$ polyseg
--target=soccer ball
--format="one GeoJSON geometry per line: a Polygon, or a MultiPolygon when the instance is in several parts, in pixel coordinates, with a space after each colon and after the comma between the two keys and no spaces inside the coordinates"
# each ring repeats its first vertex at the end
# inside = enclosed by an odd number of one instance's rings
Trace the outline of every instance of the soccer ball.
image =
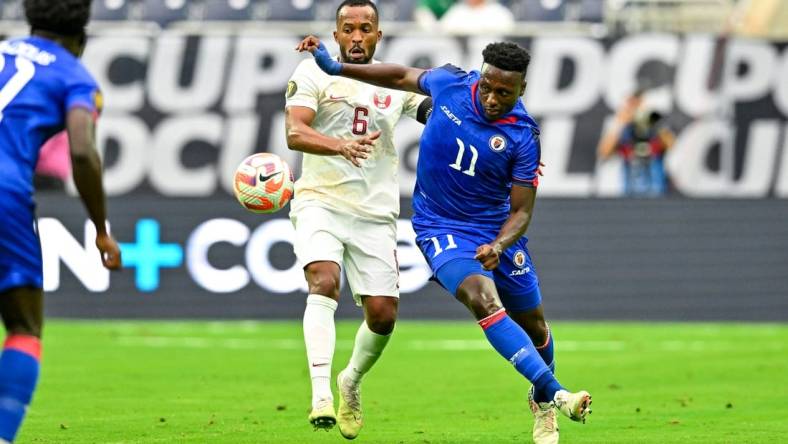
{"type": "Polygon", "coordinates": [[[256,153],[243,160],[237,168],[234,175],[233,191],[236,198],[243,207],[252,212],[259,213],[273,213],[283,208],[293,196],[293,185],[294,179],[292,171],[286,162],[276,155],[269,153],[256,153]]]}

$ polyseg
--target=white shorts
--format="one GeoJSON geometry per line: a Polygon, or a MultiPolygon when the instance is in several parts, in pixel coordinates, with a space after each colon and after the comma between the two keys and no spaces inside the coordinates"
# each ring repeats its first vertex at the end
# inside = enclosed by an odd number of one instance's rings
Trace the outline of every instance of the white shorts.
{"type": "Polygon", "coordinates": [[[296,210],[291,211],[290,216],[296,231],[294,251],[302,268],[315,261],[332,261],[344,268],[347,280],[357,305],[361,305],[361,296],[386,296],[399,297],[399,268],[396,254],[397,244],[395,223],[381,223],[317,206],[302,206],[296,210]]]}

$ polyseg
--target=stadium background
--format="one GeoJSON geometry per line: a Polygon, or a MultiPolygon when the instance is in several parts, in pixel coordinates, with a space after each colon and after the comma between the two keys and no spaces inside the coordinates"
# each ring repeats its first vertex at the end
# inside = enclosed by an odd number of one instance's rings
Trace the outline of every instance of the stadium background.
{"type": "MultiPolygon", "coordinates": [[[[529,47],[533,54],[525,103],[541,124],[545,169],[536,216],[529,233],[550,316],[560,319],[788,320],[788,227],[784,222],[788,213],[788,46],[782,42],[747,38],[722,39],[711,33],[648,32],[601,36],[592,28],[567,33],[523,27],[527,33],[510,37],[529,47]],[[668,199],[622,199],[618,160],[598,163],[595,146],[622,99],[644,80],[652,86],[646,100],[667,117],[678,138],[666,161],[673,185],[668,199]]],[[[286,149],[283,119],[284,92],[289,75],[303,56],[291,50],[307,30],[303,23],[271,29],[245,22],[238,26],[221,21],[198,32],[192,21],[160,29],[148,23],[125,22],[121,28],[98,22],[83,60],[101,83],[106,101],[99,132],[113,230],[124,248],[125,272],[111,275],[100,267],[86,233],[86,220],[75,199],[45,192],[39,195],[48,316],[95,318],[299,318],[303,305],[304,281],[292,255],[292,229],[284,212],[271,218],[245,213],[231,198],[229,178],[238,161],[255,150],[278,153],[300,172],[300,154],[286,149]]],[[[407,119],[397,128],[403,214],[399,226],[404,318],[465,318],[464,310],[427,279],[429,274],[413,240],[408,221],[420,125],[407,119]]],[[[480,66],[480,49],[495,37],[428,36],[393,25],[378,50],[379,59],[427,67],[451,62],[466,67],[480,66]]],[[[339,316],[358,316],[352,304],[342,304],[339,316]]]]}

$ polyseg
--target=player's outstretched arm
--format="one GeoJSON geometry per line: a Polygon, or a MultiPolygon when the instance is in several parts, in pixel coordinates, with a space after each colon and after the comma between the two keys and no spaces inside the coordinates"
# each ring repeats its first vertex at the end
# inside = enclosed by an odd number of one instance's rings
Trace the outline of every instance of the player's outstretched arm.
{"type": "Polygon", "coordinates": [[[291,106],[286,108],[286,136],[289,149],[317,155],[341,155],[356,166],[361,167],[360,160],[368,158],[376,139],[380,136],[381,132],[377,131],[359,139],[353,140],[340,139],[324,135],[310,126],[316,114],[311,108],[300,106],[291,106]]]}
{"type": "Polygon", "coordinates": [[[121,264],[120,251],[116,241],[108,232],[106,225],[105,195],[103,190],[101,161],[95,147],[95,126],[93,116],[88,110],[79,107],[70,109],[67,116],[67,127],[74,181],[79,194],[97,231],[96,244],[100,252],[104,266],[110,269],[119,269],[121,264]]]}
{"type": "Polygon", "coordinates": [[[323,44],[314,36],[307,36],[295,49],[300,52],[308,51],[312,53],[319,67],[325,72],[332,75],[339,75],[386,88],[401,90],[424,94],[419,87],[419,78],[425,70],[391,63],[361,64],[354,64],[340,63],[332,58],[323,44]]]}
{"type": "Polygon", "coordinates": [[[510,216],[504,224],[495,240],[489,244],[480,245],[477,249],[477,254],[475,258],[480,261],[486,270],[491,270],[497,267],[500,262],[499,258],[502,252],[510,247],[525,234],[530,223],[532,216],[536,195],[536,188],[517,185],[513,185],[510,198],[511,202],[510,216]]]}

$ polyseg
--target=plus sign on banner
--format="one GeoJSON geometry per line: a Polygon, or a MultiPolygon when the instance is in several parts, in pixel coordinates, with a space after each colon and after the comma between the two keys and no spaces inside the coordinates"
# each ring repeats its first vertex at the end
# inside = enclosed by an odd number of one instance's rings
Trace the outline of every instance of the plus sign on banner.
{"type": "Polygon", "coordinates": [[[142,219],[137,222],[136,229],[136,243],[121,243],[120,245],[124,268],[136,268],[135,282],[138,289],[145,292],[155,291],[159,285],[159,269],[164,268],[172,268],[181,267],[183,260],[183,249],[181,245],[174,243],[160,243],[160,224],[152,219],[142,219]]]}

